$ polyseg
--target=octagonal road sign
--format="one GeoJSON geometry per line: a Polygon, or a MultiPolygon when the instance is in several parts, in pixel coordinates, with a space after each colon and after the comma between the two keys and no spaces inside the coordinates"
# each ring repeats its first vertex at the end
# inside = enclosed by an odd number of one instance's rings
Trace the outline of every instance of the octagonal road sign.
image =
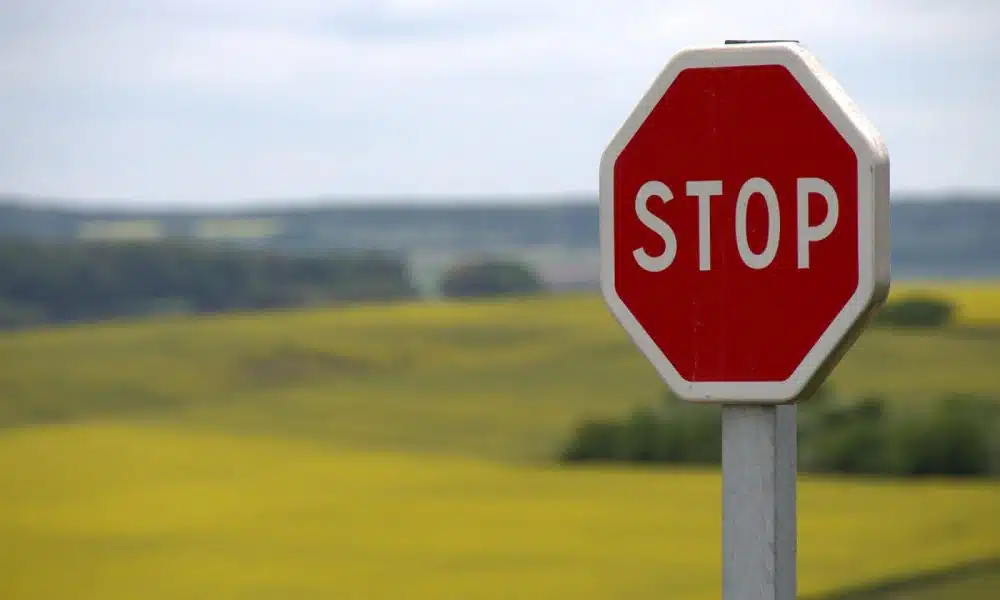
{"type": "Polygon", "coordinates": [[[605,150],[600,163],[601,290],[610,310],[678,398],[696,402],[779,404],[793,402],[815,390],[887,297],[889,282],[889,158],[878,132],[809,51],[797,43],[777,42],[697,48],[681,51],[670,60],[605,150]]]}

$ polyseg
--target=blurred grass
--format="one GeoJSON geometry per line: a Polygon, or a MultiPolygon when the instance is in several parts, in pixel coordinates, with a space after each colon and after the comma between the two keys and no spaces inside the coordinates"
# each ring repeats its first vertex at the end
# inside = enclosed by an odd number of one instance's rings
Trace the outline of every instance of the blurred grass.
{"type": "MultiPolygon", "coordinates": [[[[111,323],[5,334],[0,345],[0,599],[276,598],[710,598],[719,596],[720,491],[717,472],[674,469],[557,469],[515,462],[548,457],[583,417],[620,414],[661,398],[665,388],[597,298],[587,295],[500,302],[430,303],[111,323]]],[[[800,477],[800,592],[808,596],[1000,555],[1000,485],[946,480],[905,481],[800,477]]],[[[912,405],[953,391],[1000,396],[1000,284],[918,284],[895,285],[894,296],[930,292],[959,302],[959,324],[939,331],[868,331],[832,376],[836,389],[851,394],[876,393],[912,405]]],[[[981,573],[965,580],[922,586],[920,600],[941,600],[997,581],[981,573]]]]}
{"type": "MultiPolygon", "coordinates": [[[[171,318],[133,324],[128,322],[18,333],[0,340],[0,425],[63,422],[102,417],[169,418],[193,425],[321,438],[354,447],[443,452],[499,458],[534,459],[550,456],[582,418],[621,414],[636,406],[660,401],[666,389],[595,295],[498,302],[406,304],[190,319],[171,318]]],[[[1000,287],[963,285],[935,287],[935,294],[958,297],[973,317],[958,326],[936,331],[868,330],[831,377],[835,387],[846,394],[881,394],[896,402],[916,403],[948,393],[970,393],[1000,396],[1000,327],[1000,305],[994,305],[1000,287]]]]}
{"type": "MultiPolygon", "coordinates": [[[[0,597],[22,600],[48,599],[267,598],[479,598],[672,598],[677,600],[720,597],[720,483],[717,473],[675,470],[658,472],[518,467],[459,457],[422,457],[400,453],[335,451],[314,442],[102,423],[71,426],[26,428],[0,436],[0,597]]],[[[803,476],[800,485],[800,594],[810,596],[843,587],[1000,554],[1000,487],[988,483],[848,481],[803,476]]]]}

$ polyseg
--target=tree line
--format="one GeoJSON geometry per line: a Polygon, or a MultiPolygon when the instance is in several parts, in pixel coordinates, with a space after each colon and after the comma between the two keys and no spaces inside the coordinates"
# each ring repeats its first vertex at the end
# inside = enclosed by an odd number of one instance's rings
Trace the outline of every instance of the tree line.
{"type": "MultiPolygon", "coordinates": [[[[0,328],[16,328],[43,324],[87,321],[168,313],[201,313],[284,308],[366,301],[391,301],[417,298],[419,293],[413,281],[405,255],[380,251],[333,251],[315,255],[294,255],[259,249],[241,248],[180,240],[116,242],[76,241],[43,241],[0,236],[0,328]]],[[[443,274],[438,286],[445,297],[473,297],[537,292],[545,288],[539,275],[524,264],[492,259],[471,259],[457,264],[443,274]]]]}
{"type": "MultiPolygon", "coordinates": [[[[995,399],[958,395],[945,397],[918,409],[898,410],[894,404],[876,396],[852,400],[840,398],[829,392],[820,394],[798,405],[799,470],[803,472],[908,476],[1000,476],[1000,404],[995,399]]],[[[713,405],[697,406],[669,398],[662,406],[637,408],[623,419],[589,420],[580,425],[559,456],[564,463],[603,462],[661,464],[719,465],[721,461],[721,410],[713,405]]]]}
{"type": "Polygon", "coordinates": [[[416,295],[405,260],[386,253],[342,252],[316,256],[295,256],[174,241],[140,242],[44,242],[12,238],[0,239],[0,326],[12,327],[172,312],[204,313],[246,309],[265,309],[307,305],[312,303],[405,299],[416,295]]]}

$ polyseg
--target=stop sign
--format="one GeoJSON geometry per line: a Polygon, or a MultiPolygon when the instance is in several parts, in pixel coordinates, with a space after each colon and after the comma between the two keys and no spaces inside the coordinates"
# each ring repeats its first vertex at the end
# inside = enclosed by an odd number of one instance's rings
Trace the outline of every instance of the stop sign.
{"type": "Polygon", "coordinates": [[[825,377],[887,295],[889,283],[889,159],[878,133],[810,53],[796,43],[764,43],[691,49],[680,52],[667,65],[607,147],[600,162],[601,288],[610,310],[676,395],[691,402],[791,403],[809,392],[825,377]]]}

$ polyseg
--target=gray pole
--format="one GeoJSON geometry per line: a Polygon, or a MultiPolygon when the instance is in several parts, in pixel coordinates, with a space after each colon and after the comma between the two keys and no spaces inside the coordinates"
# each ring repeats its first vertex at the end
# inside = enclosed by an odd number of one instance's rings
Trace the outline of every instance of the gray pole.
{"type": "Polygon", "coordinates": [[[723,600],[794,600],[796,596],[796,478],[797,472],[796,405],[775,406],[747,405],[726,405],[722,408],[723,549],[723,600]]]}

